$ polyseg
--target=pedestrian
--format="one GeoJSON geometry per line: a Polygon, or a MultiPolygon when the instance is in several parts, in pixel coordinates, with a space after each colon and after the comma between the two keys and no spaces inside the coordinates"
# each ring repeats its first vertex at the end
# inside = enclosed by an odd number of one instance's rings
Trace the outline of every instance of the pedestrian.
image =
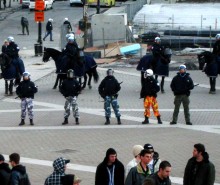
{"type": "Polygon", "coordinates": [[[152,159],[149,163],[148,166],[150,169],[152,174],[153,173],[154,173],[159,170],[159,166],[161,162],[160,158],[159,157],[159,153],[155,151],[154,150],[153,146],[150,144],[148,143],[144,145],[144,149],[145,149],[151,152],[152,154],[152,159]]]}
{"type": "Polygon", "coordinates": [[[151,174],[150,167],[149,169],[148,165],[152,158],[152,156],[151,152],[145,149],[143,149],[140,154],[141,161],[140,161],[138,165],[132,168],[131,169],[127,176],[126,180],[125,181],[125,185],[142,185],[146,177],[147,177],[151,174]]]}
{"type": "Polygon", "coordinates": [[[216,61],[218,65],[218,74],[220,74],[220,34],[217,34],[215,37],[216,40],[213,46],[213,48],[212,52],[215,56],[216,61]]]}
{"type": "Polygon", "coordinates": [[[119,109],[119,104],[117,99],[118,97],[118,92],[119,92],[121,88],[120,84],[117,80],[113,75],[114,72],[113,69],[108,69],[107,71],[107,75],[101,82],[98,88],[99,93],[100,95],[104,100],[104,104],[105,114],[106,120],[105,125],[109,125],[110,123],[111,112],[111,108],[110,106],[111,104],[114,111],[119,125],[121,124],[121,120],[120,119],[121,115],[119,109]]]}
{"type": "Polygon", "coordinates": [[[162,55],[164,51],[164,49],[161,44],[161,40],[160,37],[156,37],[152,46],[151,49],[153,56],[152,66],[154,73],[156,72],[156,68],[159,60],[160,60],[162,55]]]}
{"type": "Polygon", "coordinates": [[[67,29],[67,33],[70,33],[72,31],[72,27],[70,21],[69,22],[68,18],[65,18],[63,23],[64,27],[65,25],[67,29]]]}
{"type": "Polygon", "coordinates": [[[71,161],[69,160],[67,160],[62,157],[57,158],[53,163],[53,167],[54,169],[53,173],[46,178],[44,185],[63,185],[61,181],[61,177],[64,176],[65,176],[65,172],[67,164],[71,161]]]}
{"type": "Polygon", "coordinates": [[[3,0],[4,10],[6,7],[6,0],[3,0]]]}
{"type": "Polygon", "coordinates": [[[171,181],[169,177],[171,172],[171,164],[167,161],[162,161],[160,164],[159,169],[160,170],[150,175],[148,178],[150,178],[154,180],[155,185],[171,185],[171,181]]]}
{"type": "Polygon", "coordinates": [[[125,172],[124,169],[124,165],[117,159],[117,155],[116,151],[112,148],[110,148],[106,151],[106,155],[103,161],[97,167],[95,177],[95,185],[117,185],[123,185],[124,183],[124,176],[125,172]]]}
{"type": "Polygon", "coordinates": [[[132,151],[134,158],[127,164],[126,169],[126,176],[127,176],[131,168],[137,166],[137,165],[140,161],[140,152],[144,149],[143,146],[139,145],[134,145],[132,149],[132,151]]]}
{"type": "Polygon", "coordinates": [[[11,173],[8,185],[30,185],[30,181],[27,173],[26,170],[25,166],[21,165],[20,162],[20,155],[17,153],[12,153],[9,157],[9,161],[12,167],[11,172],[11,173]]]}
{"type": "Polygon", "coordinates": [[[9,167],[8,163],[5,162],[5,159],[3,155],[1,153],[0,155],[0,179],[1,185],[8,185],[9,180],[10,176],[10,173],[11,171],[9,167]]]}
{"type": "Polygon", "coordinates": [[[34,94],[37,93],[38,89],[35,85],[34,82],[31,81],[30,77],[30,73],[28,72],[24,72],[23,75],[23,80],[18,86],[16,89],[16,93],[21,100],[21,121],[19,125],[20,126],[24,125],[25,124],[26,110],[26,109],[28,110],[28,114],[30,121],[30,125],[34,125],[33,118],[34,117],[33,110],[33,104],[34,94]]]}
{"type": "Polygon", "coordinates": [[[70,109],[72,106],[73,115],[75,119],[76,124],[78,125],[79,123],[79,110],[77,102],[77,98],[80,92],[81,88],[79,83],[76,79],[74,73],[75,72],[71,69],[70,68],[67,72],[67,79],[63,81],[63,82],[60,87],[60,92],[62,93],[66,100],[64,108],[65,109],[64,118],[64,122],[61,124],[64,125],[68,124],[68,118],[70,115],[70,109]]]}
{"type": "Polygon", "coordinates": [[[1,49],[2,53],[6,53],[7,48],[9,44],[8,40],[5,40],[3,45],[2,46],[2,51],[1,49]]]}
{"type": "Polygon", "coordinates": [[[22,34],[25,35],[25,28],[28,36],[29,34],[29,23],[27,18],[23,17],[21,17],[21,22],[22,30],[22,34]]]}
{"type": "Polygon", "coordinates": [[[46,33],[43,39],[44,42],[46,38],[49,34],[50,36],[50,41],[54,41],[53,38],[52,29],[53,31],[53,24],[52,26],[53,19],[49,18],[47,23],[46,26],[46,33]]]}
{"type": "Polygon", "coordinates": [[[69,175],[62,176],[61,179],[62,185],[80,185],[81,179],[79,179],[76,175],[72,174],[67,174],[69,175]]]}
{"type": "Polygon", "coordinates": [[[159,92],[160,88],[159,84],[158,83],[154,78],[153,76],[153,72],[151,69],[147,69],[145,72],[144,77],[144,81],[141,90],[140,97],[143,98],[144,98],[144,103],[145,113],[144,111],[145,120],[141,123],[144,124],[149,124],[150,110],[150,106],[152,107],[155,117],[157,117],[158,123],[158,124],[162,124],[161,117],[161,116],[158,109],[158,103],[156,98],[157,96],[157,92],[159,92]]]}
{"type": "Polygon", "coordinates": [[[193,157],[189,159],[187,164],[185,168],[184,176],[183,181],[183,185],[214,185],[215,179],[215,167],[213,163],[209,160],[209,154],[206,152],[204,144],[198,143],[194,145],[193,153],[193,157]]]}
{"type": "Polygon", "coordinates": [[[192,123],[190,121],[189,105],[190,101],[189,102],[190,90],[192,90],[194,88],[194,84],[192,78],[191,80],[190,74],[186,72],[186,66],[184,65],[180,65],[179,67],[179,71],[176,76],[172,79],[171,84],[170,86],[173,92],[175,97],[174,102],[175,107],[174,109],[172,122],[171,120],[170,124],[172,125],[177,124],[178,114],[179,114],[179,110],[181,103],[183,104],[184,112],[185,117],[186,125],[192,125],[192,123]]]}

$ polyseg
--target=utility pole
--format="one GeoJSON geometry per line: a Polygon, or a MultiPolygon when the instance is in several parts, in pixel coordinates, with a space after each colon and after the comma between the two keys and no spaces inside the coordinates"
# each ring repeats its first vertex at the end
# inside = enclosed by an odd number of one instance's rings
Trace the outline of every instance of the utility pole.
{"type": "Polygon", "coordinates": [[[84,28],[85,26],[84,31],[84,47],[85,49],[87,45],[88,33],[88,14],[87,13],[88,5],[85,1],[85,3],[83,7],[83,16],[84,28]]]}
{"type": "Polygon", "coordinates": [[[100,0],[97,0],[97,10],[96,14],[100,14],[100,0]]]}

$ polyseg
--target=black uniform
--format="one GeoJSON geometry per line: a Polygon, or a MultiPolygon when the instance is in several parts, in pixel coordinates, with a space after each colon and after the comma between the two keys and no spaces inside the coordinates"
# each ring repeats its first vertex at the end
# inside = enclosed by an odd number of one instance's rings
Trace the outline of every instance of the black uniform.
{"type": "Polygon", "coordinates": [[[17,95],[21,98],[30,98],[34,99],[34,95],[38,90],[34,83],[35,82],[33,82],[29,80],[26,80],[22,81],[19,85],[16,90],[17,95]]]}
{"type": "Polygon", "coordinates": [[[74,79],[65,79],[60,88],[60,92],[62,93],[64,97],[73,96],[78,96],[79,93],[81,89],[80,85],[78,81],[74,79]]]}
{"type": "Polygon", "coordinates": [[[66,21],[65,20],[63,24],[68,26],[67,27],[67,28],[72,31],[72,27],[70,22],[67,20],[66,21]]]}
{"type": "Polygon", "coordinates": [[[5,51],[6,54],[12,58],[18,58],[19,56],[18,52],[19,52],[20,49],[19,49],[18,45],[14,42],[10,42],[5,51]]]}
{"type": "Polygon", "coordinates": [[[140,97],[143,98],[147,97],[145,96],[150,96],[157,97],[157,92],[161,91],[160,90],[160,88],[158,84],[157,80],[154,79],[152,75],[151,77],[148,77],[144,79],[143,85],[141,91],[140,97]]]}

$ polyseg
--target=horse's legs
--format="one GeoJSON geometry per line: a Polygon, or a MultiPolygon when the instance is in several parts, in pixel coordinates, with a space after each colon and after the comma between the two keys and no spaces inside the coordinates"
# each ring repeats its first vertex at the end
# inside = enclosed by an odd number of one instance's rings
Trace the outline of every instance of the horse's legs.
{"type": "Polygon", "coordinates": [[[54,85],[53,88],[54,89],[56,89],[57,88],[58,82],[60,78],[60,74],[57,74],[56,80],[54,85]]]}
{"type": "Polygon", "coordinates": [[[91,73],[88,74],[89,76],[88,84],[90,90],[92,88],[91,84],[92,74],[91,73]]]}
{"type": "Polygon", "coordinates": [[[5,95],[8,95],[8,82],[9,81],[5,80],[5,95]]]}
{"type": "Polygon", "coordinates": [[[83,90],[86,86],[87,80],[87,74],[85,72],[84,76],[84,80],[82,88],[83,90]]]}
{"type": "Polygon", "coordinates": [[[11,96],[13,93],[13,80],[10,80],[9,87],[9,92],[11,96]]]}
{"type": "Polygon", "coordinates": [[[161,92],[164,93],[165,91],[164,90],[164,86],[165,76],[162,76],[161,83],[161,92]]]}

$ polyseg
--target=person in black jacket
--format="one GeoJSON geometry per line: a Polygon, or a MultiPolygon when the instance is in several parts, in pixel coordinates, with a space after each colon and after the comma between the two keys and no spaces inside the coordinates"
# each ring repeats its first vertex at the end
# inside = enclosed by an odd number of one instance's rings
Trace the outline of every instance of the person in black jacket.
{"type": "Polygon", "coordinates": [[[27,18],[23,17],[21,17],[21,22],[22,30],[22,34],[25,35],[25,30],[24,32],[25,28],[28,36],[29,34],[29,30],[28,26],[29,28],[29,23],[27,18]]]}
{"type": "Polygon", "coordinates": [[[150,111],[150,107],[151,105],[155,116],[157,117],[158,123],[158,124],[162,124],[161,117],[160,119],[160,114],[158,108],[158,104],[156,99],[157,95],[157,91],[158,93],[160,89],[160,87],[158,83],[154,78],[153,76],[153,72],[151,69],[147,69],[145,73],[144,74],[144,80],[141,91],[140,96],[142,98],[144,98],[144,103],[145,113],[144,111],[145,120],[141,123],[144,124],[149,124],[150,111]]]}
{"type": "Polygon", "coordinates": [[[63,24],[66,25],[67,29],[67,33],[70,33],[72,31],[72,27],[70,22],[67,17],[66,19],[65,17],[63,24]]]}
{"type": "Polygon", "coordinates": [[[52,36],[53,24],[52,26],[53,19],[49,18],[47,23],[46,26],[46,33],[43,39],[44,42],[46,38],[49,34],[50,36],[50,41],[53,41],[53,37],[52,39],[53,34],[52,36]]]}
{"type": "Polygon", "coordinates": [[[171,185],[171,181],[169,177],[171,172],[171,164],[167,161],[162,161],[160,164],[159,169],[160,170],[154,173],[148,177],[146,178],[150,178],[154,180],[155,185],[171,185]]]}
{"type": "Polygon", "coordinates": [[[164,49],[161,44],[161,40],[160,37],[156,37],[154,42],[151,48],[151,49],[153,56],[152,66],[154,73],[156,72],[156,68],[160,59],[164,52],[164,49]]]}
{"type": "Polygon", "coordinates": [[[33,120],[34,115],[33,112],[33,104],[34,94],[37,93],[38,90],[34,83],[30,80],[30,73],[28,72],[24,72],[23,75],[23,80],[18,86],[16,89],[16,93],[21,100],[21,121],[19,125],[20,126],[24,125],[25,124],[26,110],[27,108],[30,121],[30,125],[34,125],[33,120]]]}
{"type": "Polygon", "coordinates": [[[8,185],[9,180],[11,171],[7,162],[6,164],[5,161],[4,156],[0,154],[0,181],[1,185],[8,185]]]}
{"type": "Polygon", "coordinates": [[[9,36],[7,39],[8,43],[9,43],[5,51],[6,54],[13,59],[17,59],[19,57],[19,53],[18,55],[20,49],[18,45],[15,43],[14,38],[15,37],[9,36]]]}
{"type": "Polygon", "coordinates": [[[115,150],[113,148],[109,148],[106,152],[106,155],[103,161],[97,167],[95,177],[95,185],[107,185],[111,184],[118,185],[124,185],[124,177],[125,173],[124,166],[117,158],[117,154],[115,150]]]}
{"type": "Polygon", "coordinates": [[[18,163],[20,163],[20,155],[16,153],[12,153],[9,157],[9,161],[11,164],[12,168],[10,177],[8,185],[30,185],[30,181],[27,173],[26,170],[25,166],[24,166],[18,163]]]}
{"type": "Polygon", "coordinates": [[[2,46],[2,51],[1,49],[2,53],[5,53],[9,44],[8,40],[5,40],[3,45],[2,46]]]}
{"type": "Polygon", "coordinates": [[[180,65],[179,67],[179,71],[176,76],[172,79],[171,84],[170,86],[175,96],[174,103],[175,106],[173,114],[173,120],[169,123],[172,125],[177,123],[178,116],[181,103],[183,103],[185,119],[187,125],[192,125],[192,123],[190,121],[189,105],[190,101],[189,102],[190,90],[192,90],[194,88],[194,84],[192,79],[191,78],[189,73],[186,73],[186,66],[184,65],[180,65]]]}
{"type": "Polygon", "coordinates": [[[68,124],[68,118],[70,115],[70,109],[72,106],[73,116],[75,117],[75,121],[78,126],[79,122],[79,110],[77,102],[77,96],[79,95],[81,88],[79,83],[75,78],[74,71],[71,69],[70,68],[67,72],[67,79],[63,81],[63,82],[60,88],[60,92],[62,93],[66,100],[64,108],[65,108],[64,118],[64,122],[61,124],[64,125],[68,124]]]}
{"type": "Polygon", "coordinates": [[[110,124],[111,109],[110,105],[112,105],[116,117],[119,125],[121,124],[120,115],[121,117],[121,115],[119,111],[119,105],[117,99],[119,90],[121,89],[120,84],[117,80],[113,75],[114,72],[113,69],[108,69],[107,71],[107,75],[101,82],[98,88],[98,90],[100,95],[104,100],[104,105],[106,121],[105,124],[106,125],[110,124]]]}
{"type": "Polygon", "coordinates": [[[218,74],[220,74],[220,34],[218,34],[215,36],[216,40],[216,41],[213,46],[213,51],[211,52],[215,55],[215,59],[218,65],[218,74]]]}
{"type": "Polygon", "coordinates": [[[194,145],[193,153],[193,157],[189,159],[187,165],[186,164],[183,180],[183,185],[214,185],[215,179],[215,167],[213,163],[209,160],[209,154],[205,151],[205,147],[203,144],[199,143],[198,143],[194,145]]]}

